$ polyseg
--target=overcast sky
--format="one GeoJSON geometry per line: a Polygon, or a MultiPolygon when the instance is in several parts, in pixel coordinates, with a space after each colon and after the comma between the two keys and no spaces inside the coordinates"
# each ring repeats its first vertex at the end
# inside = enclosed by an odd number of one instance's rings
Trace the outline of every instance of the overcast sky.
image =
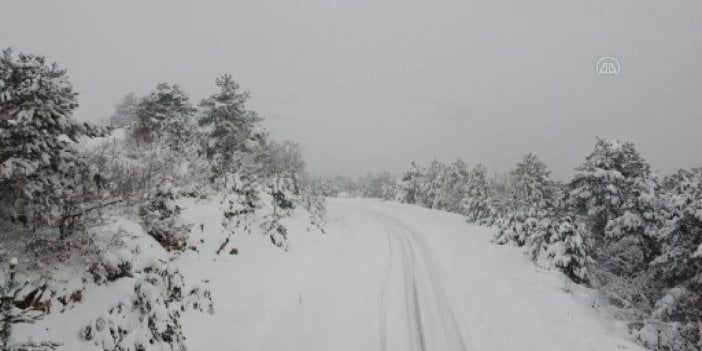
{"type": "Polygon", "coordinates": [[[180,84],[195,103],[214,90],[213,78],[224,72],[232,73],[244,89],[251,92],[250,108],[266,117],[265,125],[275,138],[295,140],[303,146],[310,169],[321,174],[358,174],[371,170],[402,171],[413,160],[427,164],[431,159],[451,160],[460,156],[471,164],[482,162],[492,169],[507,170],[527,151],[537,152],[559,178],[567,178],[594,146],[595,136],[632,140],[654,168],[665,172],[702,163],[702,0],[506,0],[420,1],[408,0],[94,1],[48,1],[4,0],[0,2],[0,47],[41,54],[67,68],[78,91],[81,106],[75,117],[84,120],[98,120],[110,114],[117,100],[129,91],[144,94],[160,81],[180,84]],[[622,64],[619,77],[607,79],[596,76],[596,61],[603,56],[613,56],[622,64]]]}

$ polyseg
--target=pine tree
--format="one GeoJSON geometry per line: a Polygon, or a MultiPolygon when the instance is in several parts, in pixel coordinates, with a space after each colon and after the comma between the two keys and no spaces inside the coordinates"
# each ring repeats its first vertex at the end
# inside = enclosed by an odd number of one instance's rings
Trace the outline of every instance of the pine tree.
{"type": "Polygon", "coordinates": [[[77,94],[68,80],[65,71],[56,64],[46,65],[44,57],[27,54],[15,55],[7,48],[0,59],[0,197],[3,209],[14,209],[10,216],[26,224],[52,223],[61,217],[70,199],[76,196],[83,171],[87,166],[78,155],[76,144],[80,138],[106,135],[106,130],[84,123],[78,123],[72,119],[72,113],[78,105],[76,99],[77,94]]]}
{"type": "Polygon", "coordinates": [[[159,83],[152,92],[141,100],[136,109],[136,121],[133,125],[132,136],[139,142],[151,143],[157,141],[164,141],[174,150],[179,152],[192,137],[192,118],[196,110],[190,103],[187,95],[182,91],[178,85],[171,85],[167,83],[159,83]]]}
{"type": "Polygon", "coordinates": [[[539,261],[543,257],[550,265],[555,267],[562,271],[573,281],[577,283],[587,283],[589,279],[587,266],[593,261],[590,257],[586,239],[586,227],[584,223],[580,223],[569,215],[558,215],[542,221],[530,238],[529,243],[532,247],[532,257],[535,261],[539,261]]]}
{"type": "Polygon", "coordinates": [[[248,93],[240,91],[240,87],[228,73],[216,79],[216,84],[220,91],[201,101],[200,106],[204,111],[198,123],[207,130],[207,156],[213,163],[214,172],[218,174],[239,170],[240,165],[238,161],[240,153],[250,153],[259,149],[265,144],[266,134],[259,124],[262,119],[254,112],[246,109],[246,103],[249,97],[248,93]]]}
{"type": "Polygon", "coordinates": [[[575,213],[587,219],[588,230],[592,233],[593,247],[593,255],[607,270],[616,274],[632,275],[641,270],[645,270],[657,251],[655,237],[659,221],[655,218],[656,198],[656,185],[648,165],[636,150],[633,143],[598,139],[594,150],[582,165],[576,169],[577,173],[569,185],[568,201],[575,213]]]}
{"type": "Polygon", "coordinates": [[[492,207],[492,201],[494,194],[486,178],[487,169],[481,164],[477,164],[471,171],[469,175],[463,191],[464,197],[462,201],[462,211],[466,216],[468,221],[474,223],[491,223],[496,211],[492,207]]]}
{"type": "Polygon", "coordinates": [[[554,209],[556,193],[555,183],[550,178],[550,173],[544,163],[534,154],[528,152],[510,173],[510,192],[511,212],[505,222],[501,226],[494,241],[499,244],[514,243],[519,246],[524,245],[531,234],[539,225],[541,221],[548,217],[554,209]]]}
{"type": "Polygon", "coordinates": [[[648,193],[648,180],[651,176],[650,167],[641,157],[635,148],[633,143],[628,142],[622,143],[615,140],[609,141],[602,139],[598,139],[594,150],[582,165],[576,169],[576,174],[570,185],[569,200],[579,214],[588,216],[590,228],[596,236],[605,236],[606,227],[610,220],[614,219],[624,214],[625,204],[632,202],[638,193],[648,193]]]}
{"type": "Polygon", "coordinates": [[[423,172],[415,162],[412,162],[409,170],[404,173],[401,178],[398,187],[398,193],[396,197],[397,200],[403,203],[413,204],[418,203],[421,195],[420,194],[421,189],[420,186],[423,172]]]}
{"type": "Polygon", "coordinates": [[[462,212],[462,201],[465,196],[465,186],[469,178],[469,173],[467,166],[463,160],[458,159],[451,164],[447,165],[444,176],[445,177],[440,192],[440,200],[439,202],[442,209],[453,212],[462,212]]]}
{"type": "Polygon", "coordinates": [[[133,92],[130,92],[121,99],[119,103],[115,107],[115,112],[109,118],[108,125],[113,128],[126,128],[136,122],[137,118],[137,111],[139,106],[140,100],[133,92]]]}
{"type": "Polygon", "coordinates": [[[662,210],[665,224],[661,229],[658,236],[661,246],[660,253],[651,264],[659,278],[663,280],[670,288],[679,285],[687,285],[691,288],[701,292],[702,286],[702,168],[696,168],[691,170],[682,170],[667,178],[668,187],[663,195],[663,206],[662,210]]]}

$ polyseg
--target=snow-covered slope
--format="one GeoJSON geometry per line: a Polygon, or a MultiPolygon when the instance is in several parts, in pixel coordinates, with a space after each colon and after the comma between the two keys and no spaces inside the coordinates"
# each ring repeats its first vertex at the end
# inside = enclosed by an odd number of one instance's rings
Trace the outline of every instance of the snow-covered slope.
{"type": "Polygon", "coordinates": [[[570,284],[561,274],[536,267],[517,249],[491,244],[489,229],[465,223],[461,216],[401,204],[359,199],[329,199],[329,223],[326,234],[307,230],[304,221],[290,221],[291,250],[284,253],[256,235],[238,234],[234,243],[240,254],[214,256],[205,252],[215,252],[219,242],[207,239],[219,237],[221,212],[215,207],[191,207],[183,213],[191,221],[204,224],[200,253],[191,252],[180,259],[181,268],[192,281],[209,280],[216,306],[216,314],[188,314],[183,327],[191,350],[536,350],[641,350],[639,346],[625,339],[623,327],[616,324],[599,312],[596,293],[570,284]]]}

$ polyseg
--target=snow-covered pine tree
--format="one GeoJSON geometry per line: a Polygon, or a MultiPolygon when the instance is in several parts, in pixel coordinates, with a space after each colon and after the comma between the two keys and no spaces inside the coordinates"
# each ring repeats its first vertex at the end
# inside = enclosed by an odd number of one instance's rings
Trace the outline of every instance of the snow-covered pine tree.
{"type": "Polygon", "coordinates": [[[123,97],[115,106],[115,110],[108,120],[108,125],[113,128],[126,128],[136,122],[137,116],[137,110],[139,106],[140,100],[135,93],[131,92],[123,97]]]}
{"type": "Polygon", "coordinates": [[[477,164],[470,172],[463,191],[464,197],[461,204],[463,214],[465,214],[469,222],[483,224],[493,224],[496,214],[492,204],[494,196],[493,192],[486,178],[487,169],[481,164],[477,164]]]}
{"type": "Polygon", "coordinates": [[[2,216],[34,226],[42,224],[52,224],[64,214],[69,200],[75,197],[79,187],[78,182],[90,181],[80,177],[87,166],[78,155],[76,144],[80,138],[107,135],[107,130],[84,123],[78,123],[72,119],[72,113],[78,105],[76,99],[77,94],[68,80],[65,71],[56,64],[46,65],[44,57],[27,54],[13,55],[12,50],[6,49],[0,58],[0,207],[2,211],[11,210],[2,216]]]}
{"type": "Polygon", "coordinates": [[[594,235],[604,236],[607,224],[610,220],[622,215],[624,204],[634,196],[636,192],[641,191],[640,185],[647,182],[640,182],[651,176],[650,166],[644,161],[636,150],[633,143],[627,142],[622,143],[616,140],[606,140],[598,138],[593,152],[588,156],[583,164],[576,169],[576,174],[570,184],[569,201],[578,214],[587,216],[590,221],[589,225],[594,235]]]}
{"type": "Polygon", "coordinates": [[[586,225],[577,221],[573,216],[562,213],[542,220],[532,234],[528,243],[531,247],[532,257],[537,262],[546,261],[546,265],[555,267],[563,272],[573,281],[577,283],[587,283],[589,279],[587,267],[592,261],[589,254],[586,237],[586,225]]]}
{"type": "Polygon", "coordinates": [[[159,83],[150,94],[142,98],[136,109],[136,122],[132,126],[132,136],[139,142],[151,143],[155,141],[164,140],[174,151],[179,151],[191,140],[193,127],[192,119],[196,110],[190,103],[187,95],[182,91],[178,85],[171,85],[167,83],[159,83]]]}
{"type": "Polygon", "coordinates": [[[206,144],[207,157],[211,160],[215,174],[220,175],[226,172],[232,172],[239,170],[238,155],[242,153],[250,153],[259,149],[265,144],[266,132],[258,125],[262,119],[254,112],[246,109],[246,102],[249,97],[248,93],[240,91],[240,87],[229,74],[225,74],[215,80],[220,91],[199,102],[203,112],[198,124],[206,130],[207,146],[206,144]]]}
{"type": "Polygon", "coordinates": [[[469,171],[465,163],[462,159],[458,159],[450,164],[446,165],[444,181],[442,183],[442,187],[440,191],[439,202],[442,209],[452,212],[462,212],[462,201],[465,196],[464,192],[466,183],[469,177],[469,171]]]}
{"type": "Polygon", "coordinates": [[[660,212],[664,224],[659,233],[660,253],[650,264],[655,277],[661,280],[666,290],[654,307],[653,318],[664,325],[668,335],[666,345],[682,344],[675,347],[681,350],[695,350],[688,345],[702,345],[702,330],[699,324],[702,316],[702,167],[690,170],[681,170],[665,179],[660,212]]]}
{"type": "Polygon", "coordinates": [[[224,189],[225,196],[222,201],[224,218],[222,224],[228,235],[222,247],[222,250],[229,242],[229,236],[234,234],[238,230],[250,232],[254,219],[254,213],[264,205],[261,202],[260,194],[262,190],[259,184],[253,178],[252,174],[244,172],[228,173],[224,175],[226,182],[224,189]]]}
{"type": "Polygon", "coordinates": [[[264,216],[264,219],[260,226],[263,231],[270,239],[273,244],[286,250],[288,249],[287,238],[287,229],[281,220],[290,216],[294,208],[297,197],[293,192],[292,178],[279,178],[273,177],[267,187],[268,195],[270,195],[271,201],[270,212],[264,216]]]}
{"type": "MultiPolygon", "coordinates": [[[[324,234],[327,222],[326,199],[326,182],[317,178],[312,178],[306,174],[304,184],[304,189],[302,193],[302,202],[304,209],[308,212],[310,221],[309,224],[319,229],[324,234]]],[[[308,230],[310,229],[308,225],[308,230]]]]}
{"type": "Polygon", "coordinates": [[[421,188],[420,187],[421,180],[423,176],[423,172],[415,162],[412,162],[409,170],[404,173],[400,179],[398,186],[396,199],[403,203],[414,204],[419,202],[421,188]]]}
{"type": "Polygon", "coordinates": [[[495,238],[495,242],[499,244],[513,243],[520,246],[525,244],[530,234],[538,227],[540,222],[546,218],[553,212],[556,193],[555,183],[550,178],[550,172],[542,161],[534,153],[527,153],[510,173],[510,192],[511,212],[500,228],[495,238]]]}
{"type": "Polygon", "coordinates": [[[419,193],[420,195],[418,203],[423,206],[429,208],[440,208],[441,195],[440,193],[443,187],[443,184],[445,180],[445,166],[437,160],[433,160],[429,167],[424,170],[420,183],[420,189],[419,193]]]}
{"type": "Polygon", "coordinates": [[[582,165],[576,169],[577,173],[569,185],[568,201],[575,213],[587,219],[588,231],[592,233],[593,245],[593,257],[612,273],[631,275],[639,271],[646,269],[656,250],[655,234],[659,223],[655,217],[656,199],[655,195],[656,185],[649,166],[636,150],[633,143],[598,139],[594,150],[582,165]]]}
{"type": "Polygon", "coordinates": [[[658,236],[661,244],[660,255],[652,262],[652,266],[660,277],[670,286],[672,286],[689,281],[695,282],[702,290],[702,168],[697,168],[690,170],[681,170],[666,179],[667,186],[661,197],[663,198],[662,213],[664,224],[658,236]]]}

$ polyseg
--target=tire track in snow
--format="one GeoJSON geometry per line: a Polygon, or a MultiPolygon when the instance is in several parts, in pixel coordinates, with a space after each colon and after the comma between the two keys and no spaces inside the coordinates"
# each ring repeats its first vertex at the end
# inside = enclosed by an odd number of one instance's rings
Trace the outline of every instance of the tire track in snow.
{"type": "Polygon", "coordinates": [[[384,276],[384,283],[382,284],[380,296],[380,334],[380,351],[387,351],[387,318],[388,310],[387,303],[388,296],[387,298],[388,283],[392,269],[392,264],[393,250],[392,241],[389,235],[387,235],[387,248],[388,246],[387,255],[388,259],[387,259],[384,276]]]}
{"type": "Polygon", "coordinates": [[[388,346],[388,297],[390,285],[389,280],[392,274],[402,274],[402,292],[393,292],[404,297],[407,333],[410,339],[410,346],[412,350],[427,351],[431,341],[439,342],[445,345],[441,348],[437,347],[432,349],[443,349],[461,351],[468,351],[467,345],[455,316],[442,279],[440,268],[435,261],[425,242],[419,233],[398,220],[376,211],[364,209],[370,216],[376,219],[384,225],[388,241],[388,253],[386,269],[386,280],[381,289],[381,301],[380,350],[386,351],[388,346]],[[439,328],[431,324],[436,322],[426,316],[424,312],[438,316],[439,328]],[[427,330],[441,330],[441,335],[428,335],[427,330]],[[399,260],[400,267],[393,267],[394,260],[399,260]],[[401,273],[396,269],[403,269],[401,273]]]}

